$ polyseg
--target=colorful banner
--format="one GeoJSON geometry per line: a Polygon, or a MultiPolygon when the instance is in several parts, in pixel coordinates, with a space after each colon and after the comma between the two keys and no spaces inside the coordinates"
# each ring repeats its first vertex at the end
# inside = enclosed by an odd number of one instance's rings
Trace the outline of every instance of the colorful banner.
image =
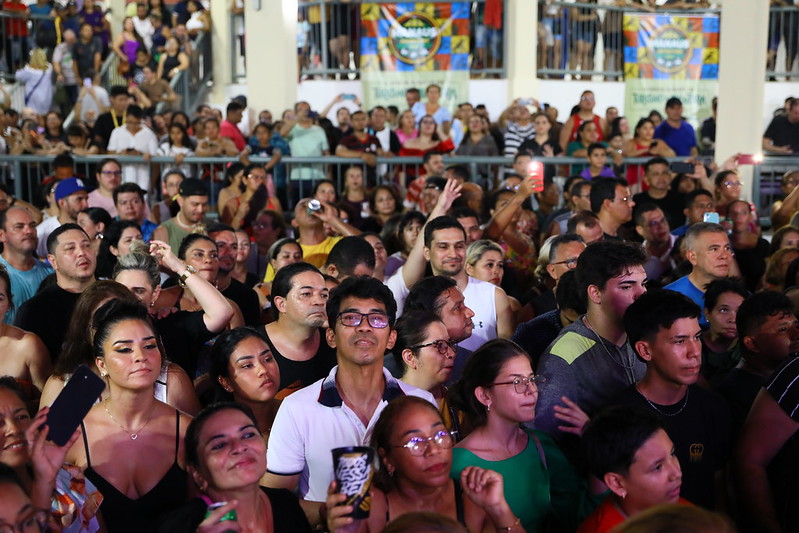
{"type": "Polygon", "coordinates": [[[441,105],[453,111],[457,104],[468,100],[469,60],[470,39],[469,34],[470,9],[468,2],[437,3],[417,2],[390,4],[365,3],[361,5],[361,28],[360,65],[364,103],[367,108],[377,105],[397,105],[401,110],[407,107],[405,91],[413,86],[423,92],[429,84],[439,84],[442,88],[441,105]]]}
{"type": "Polygon", "coordinates": [[[711,114],[711,100],[717,93],[719,50],[719,17],[713,14],[692,16],[643,13],[625,13],[623,20],[624,34],[625,114],[633,125],[653,109],[664,115],[665,103],[673,95],[683,100],[684,117],[696,127],[711,114]]]}

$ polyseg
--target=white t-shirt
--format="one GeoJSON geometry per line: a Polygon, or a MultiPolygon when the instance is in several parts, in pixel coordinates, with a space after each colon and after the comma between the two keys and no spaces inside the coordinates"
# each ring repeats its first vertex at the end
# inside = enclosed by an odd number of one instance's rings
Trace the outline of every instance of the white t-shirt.
{"type": "Polygon", "coordinates": [[[464,296],[464,304],[472,310],[476,315],[472,318],[474,326],[472,335],[458,344],[469,350],[474,351],[486,342],[497,338],[496,288],[493,284],[468,277],[468,283],[466,288],[463,292],[464,296]]]}
{"type": "MultiPolygon", "coordinates": [[[[147,127],[142,127],[136,134],[132,134],[125,125],[123,125],[114,129],[111,134],[108,145],[108,152],[125,152],[126,149],[132,148],[144,154],[156,155],[158,149],[158,142],[155,133],[147,127]]],[[[131,182],[136,183],[145,191],[149,191],[150,179],[150,168],[148,164],[139,164],[123,163],[123,182],[131,182]]]]}
{"type": "Polygon", "coordinates": [[[359,418],[342,400],[334,380],[339,367],[335,366],[328,376],[292,394],[284,399],[278,411],[270,434],[267,452],[268,472],[280,475],[300,475],[298,490],[300,499],[319,502],[325,501],[328,487],[334,476],[331,449],[347,446],[368,446],[374,426],[387,403],[398,396],[411,395],[425,399],[436,405],[433,396],[428,392],[409,385],[396,379],[383,367],[386,384],[382,399],[366,427],[359,418]]]}

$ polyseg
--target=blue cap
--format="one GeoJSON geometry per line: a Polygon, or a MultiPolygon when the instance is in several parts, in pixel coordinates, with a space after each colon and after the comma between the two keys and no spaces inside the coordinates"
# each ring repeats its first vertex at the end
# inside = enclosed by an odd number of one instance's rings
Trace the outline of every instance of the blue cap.
{"type": "Polygon", "coordinates": [[[86,191],[87,189],[82,180],[75,177],[65,179],[58,183],[55,190],[55,198],[56,202],[79,191],[86,191]]]}

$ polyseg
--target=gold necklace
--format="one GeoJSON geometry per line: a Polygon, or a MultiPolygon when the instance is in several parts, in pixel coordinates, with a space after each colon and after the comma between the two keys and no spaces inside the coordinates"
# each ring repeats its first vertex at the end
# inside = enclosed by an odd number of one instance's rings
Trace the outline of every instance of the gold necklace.
{"type": "Polygon", "coordinates": [[[106,412],[112,420],[114,422],[124,431],[130,436],[131,440],[135,440],[138,438],[138,434],[144,429],[149,422],[152,416],[152,414],[155,408],[155,404],[153,404],[147,419],[141,427],[137,431],[133,432],[129,431],[126,427],[119,423],[111,413],[107,406],[108,400],[111,398],[109,397],[103,400],[103,405],[106,412]]]}

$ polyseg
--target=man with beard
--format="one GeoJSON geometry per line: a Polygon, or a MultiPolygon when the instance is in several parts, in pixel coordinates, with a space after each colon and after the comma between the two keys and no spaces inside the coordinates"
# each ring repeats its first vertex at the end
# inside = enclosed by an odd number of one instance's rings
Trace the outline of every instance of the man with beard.
{"type": "Polygon", "coordinates": [[[221,224],[214,224],[208,227],[208,236],[215,241],[218,249],[219,269],[216,282],[218,290],[227,298],[236,303],[240,309],[246,325],[256,327],[260,325],[260,307],[256,293],[245,285],[232,277],[231,273],[235,266],[235,260],[238,249],[238,242],[234,231],[231,227],[221,224]]]}
{"type": "Polygon", "coordinates": [[[11,282],[10,293],[11,303],[3,321],[8,324],[13,324],[16,313],[16,309],[35,295],[42,280],[52,273],[53,269],[45,262],[35,257],[34,253],[38,244],[38,238],[36,232],[36,224],[30,212],[24,207],[13,206],[4,211],[0,211],[0,241],[3,245],[3,250],[0,256],[0,263],[6,268],[11,282]]]}
{"type": "Polygon", "coordinates": [[[49,351],[51,358],[54,362],[59,355],[73,309],[81,293],[93,282],[96,263],[96,256],[88,236],[81,227],[73,223],[67,223],[55,229],[47,238],[48,260],[55,270],[56,276],[56,284],[42,290],[21,306],[18,311],[15,325],[40,337],[49,351]]]}
{"type": "Polygon", "coordinates": [[[179,210],[176,216],[165,221],[153,231],[152,239],[167,242],[176,254],[183,239],[191,233],[204,233],[206,224],[205,214],[208,202],[208,188],[202,180],[195,178],[188,178],[181,182],[177,199],[179,210]]]}
{"type": "Polygon", "coordinates": [[[277,320],[266,325],[263,330],[274,357],[280,369],[280,385],[276,398],[282,398],[326,376],[336,363],[335,351],[327,343],[324,336],[324,328],[327,320],[325,308],[329,293],[322,275],[315,266],[302,262],[285,266],[278,272],[272,284],[271,296],[277,316],[277,320]]]}

